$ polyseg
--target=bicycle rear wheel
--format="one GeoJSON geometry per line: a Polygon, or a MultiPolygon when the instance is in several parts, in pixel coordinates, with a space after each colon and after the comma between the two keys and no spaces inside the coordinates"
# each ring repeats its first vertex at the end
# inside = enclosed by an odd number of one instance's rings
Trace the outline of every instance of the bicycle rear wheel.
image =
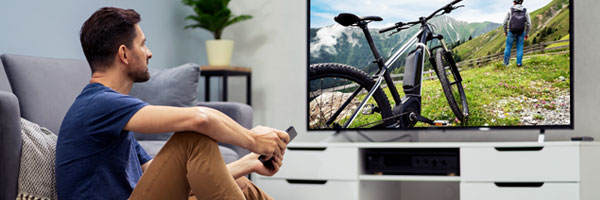
{"type": "MultiPolygon", "coordinates": [[[[375,81],[370,78],[368,74],[354,67],[342,64],[334,63],[310,64],[308,76],[309,82],[309,129],[336,129],[341,127],[348,121],[351,116],[358,108],[360,104],[374,85],[375,81]]],[[[389,102],[382,89],[378,87],[371,98],[348,128],[383,128],[394,123],[392,119],[382,120],[388,118],[392,115],[389,102]]]]}
{"type": "Polygon", "coordinates": [[[463,124],[467,121],[469,113],[467,100],[462,83],[462,79],[457,68],[451,53],[446,51],[442,48],[437,48],[435,51],[435,58],[437,74],[440,81],[443,90],[451,109],[459,121],[460,120],[463,124]]]}

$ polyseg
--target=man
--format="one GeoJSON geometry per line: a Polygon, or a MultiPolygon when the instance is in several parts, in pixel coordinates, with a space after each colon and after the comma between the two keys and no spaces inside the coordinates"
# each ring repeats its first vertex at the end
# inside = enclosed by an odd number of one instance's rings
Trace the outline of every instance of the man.
{"type": "Polygon", "coordinates": [[[531,22],[528,11],[522,6],[523,0],[513,0],[514,5],[513,5],[505,18],[503,25],[503,29],[506,37],[506,46],[504,54],[504,64],[507,65],[509,64],[513,43],[516,39],[517,45],[517,66],[520,67],[522,66],[523,51],[523,46],[524,40],[528,40],[528,34],[531,29],[531,22]]]}
{"type": "Polygon", "coordinates": [[[162,106],[153,106],[133,97],[127,95],[134,82],[143,82],[149,79],[147,64],[152,55],[151,51],[145,46],[145,36],[138,24],[141,19],[138,13],[133,10],[106,7],[98,10],[82,25],[80,39],[84,53],[92,71],[92,78],[68,111],[62,123],[57,145],[56,167],[58,199],[186,199],[192,193],[199,199],[265,199],[270,198],[243,176],[253,172],[269,176],[277,172],[282,163],[283,154],[289,137],[285,132],[265,127],[257,127],[250,130],[244,128],[219,111],[204,107],[193,107],[185,108],[162,106]],[[177,132],[169,139],[154,160],[143,150],[132,135],[131,131],[147,133],[177,132]],[[253,152],[226,166],[221,156],[216,141],[241,146],[253,152]],[[268,159],[272,158],[272,167],[267,168],[258,159],[258,155],[265,155],[268,159]]]}

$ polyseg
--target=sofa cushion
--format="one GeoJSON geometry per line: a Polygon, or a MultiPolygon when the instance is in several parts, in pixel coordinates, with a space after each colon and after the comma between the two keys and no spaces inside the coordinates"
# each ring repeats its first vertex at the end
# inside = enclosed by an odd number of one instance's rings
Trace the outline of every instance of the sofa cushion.
{"type": "MultiPolygon", "coordinates": [[[[129,95],[136,97],[152,105],[161,105],[183,107],[195,106],[195,100],[197,99],[198,89],[198,83],[200,72],[198,64],[189,63],[180,66],[168,69],[162,70],[150,68],[150,80],[143,83],[135,83],[132,88],[129,95]]],[[[148,134],[134,133],[137,140],[166,140],[174,133],[152,134],[148,134]]]]}
{"type": "Polygon", "coordinates": [[[14,55],[6,54],[1,56],[13,91],[19,100],[20,106],[21,116],[26,119],[45,127],[55,133],[59,133],[59,128],[66,112],[82,89],[89,81],[91,75],[91,71],[87,63],[83,60],[63,59],[48,58],[14,55]]]}
{"type": "Polygon", "coordinates": [[[163,70],[151,68],[149,69],[150,75],[150,80],[143,83],[135,83],[132,88],[129,95],[136,97],[152,105],[162,105],[184,107],[194,106],[194,102],[197,98],[198,92],[198,82],[200,74],[200,70],[197,64],[190,63],[168,69],[163,69],[163,70]]]}
{"type": "Polygon", "coordinates": [[[8,80],[8,78],[5,71],[4,67],[1,61],[0,62],[0,91],[12,92],[12,90],[8,80]]]}

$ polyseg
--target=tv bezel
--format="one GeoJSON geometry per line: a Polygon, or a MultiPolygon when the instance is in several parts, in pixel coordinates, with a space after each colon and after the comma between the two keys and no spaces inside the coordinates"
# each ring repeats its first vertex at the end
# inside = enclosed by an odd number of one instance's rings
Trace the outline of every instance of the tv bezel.
{"type": "Polygon", "coordinates": [[[374,131],[391,131],[396,130],[407,131],[430,130],[487,130],[537,130],[560,129],[574,129],[574,107],[575,109],[574,100],[574,46],[574,5],[573,7],[574,0],[569,0],[569,53],[570,93],[570,124],[560,125],[534,125],[512,126],[470,126],[426,127],[394,128],[355,128],[333,129],[320,129],[310,128],[310,104],[309,100],[310,86],[308,79],[310,61],[310,4],[312,0],[307,0],[306,42],[306,90],[305,94],[306,96],[306,125],[307,131],[367,131],[365,130],[374,131]]]}

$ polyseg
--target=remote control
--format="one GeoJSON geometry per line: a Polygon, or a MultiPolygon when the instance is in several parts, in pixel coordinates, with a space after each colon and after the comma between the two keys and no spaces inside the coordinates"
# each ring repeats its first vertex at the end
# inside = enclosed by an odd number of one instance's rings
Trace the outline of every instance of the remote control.
{"type": "MultiPolygon", "coordinates": [[[[268,159],[270,160],[265,160],[266,156],[262,155],[258,157],[260,158],[259,159],[263,164],[263,165],[269,169],[273,169],[272,160],[274,158],[268,159]]],[[[295,126],[291,126],[285,131],[288,133],[290,140],[289,140],[290,142],[296,137],[297,133],[294,127],[295,126]]]]}

